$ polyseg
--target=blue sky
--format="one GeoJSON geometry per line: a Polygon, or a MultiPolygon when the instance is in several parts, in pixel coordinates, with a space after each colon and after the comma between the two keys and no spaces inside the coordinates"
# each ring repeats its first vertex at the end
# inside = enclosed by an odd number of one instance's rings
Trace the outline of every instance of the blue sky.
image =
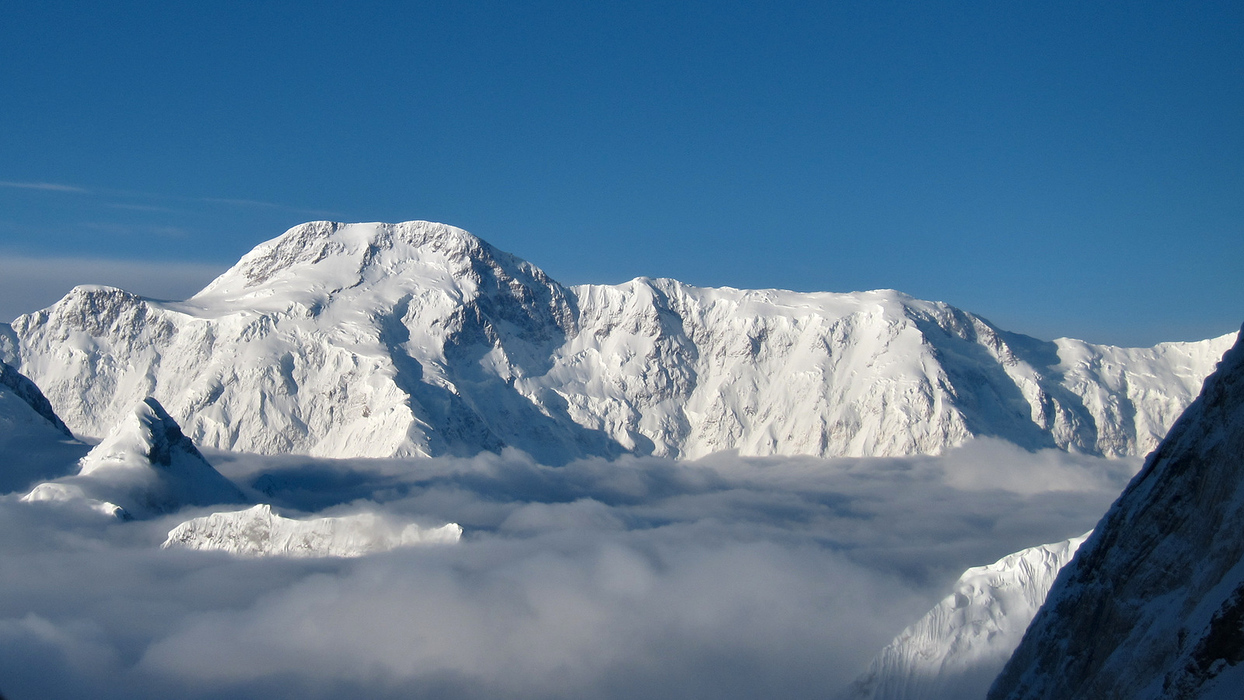
{"type": "Polygon", "coordinates": [[[75,282],[111,282],[148,294],[187,294],[255,245],[304,220],[440,220],[464,228],[539,265],[563,283],[618,282],[640,275],[674,277],[694,284],[841,291],[889,287],[977,312],[1012,331],[1126,344],[1200,338],[1235,330],[1244,317],[1244,6],[1238,3],[823,3],[135,3],[10,3],[0,27],[0,316],[46,305],[75,282]]]}

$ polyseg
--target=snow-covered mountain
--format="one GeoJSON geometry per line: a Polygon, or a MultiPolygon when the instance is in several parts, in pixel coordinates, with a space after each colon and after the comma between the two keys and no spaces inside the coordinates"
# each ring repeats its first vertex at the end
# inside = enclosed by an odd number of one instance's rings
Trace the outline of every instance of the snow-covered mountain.
{"type": "Polygon", "coordinates": [[[990,692],[992,700],[1028,698],[1239,698],[1244,682],[1244,472],[1244,345],[1242,341],[1226,354],[1217,372],[1206,381],[1201,395],[1184,414],[1057,579],[1048,598],[990,692]]]}
{"type": "Polygon", "coordinates": [[[315,221],[258,246],[197,295],[184,302],[159,302],[107,287],[78,287],[52,307],[14,320],[10,342],[24,372],[36,381],[73,431],[99,436],[142,397],[155,396],[204,446],[269,454],[291,452],[333,457],[469,454],[513,445],[552,465],[580,456],[633,453],[693,458],[725,449],[748,455],[795,454],[858,456],[934,453],[978,435],[998,436],[1028,448],[1057,447],[1107,455],[1141,454],[1154,447],[1235,336],[1130,350],[1067,340],[1046,342],[1000,330],[973,314],[890,291],[841,294],[696,288],[671,280],[638,279],[616,286],[563,287],[534,266],[455,228],[430,222],[350,225],[315,221]]]}
{"type": "Polygon", "coordinates": [[[76,474],[40,484],[22,499],[29,502],[52,501],[56,502],[85,500],[91,507],[119,514],[118,507],[128,515],[138,517],[174,511],[184,506],[242,502],[246,500],[237,487],[213,468],[155,399],[148,398],[138,403],[79,463],[76,474]]]}
{"type": "Polygon", "coordinates": [[[382,517],[372,513],[304,520],[286,518],[273,513],[269,504],[260,504],[246,510],[216,513],[184,522],[169,532],[162,548],[176,548],[223,551],[242,556],[355,557],[410,545],[455,543],[460,539],[463,529],[454,522],[435,528],[421,528],[415,524],[398,526],[382,517]]]}
{"type": "Polygon", "coordinates": [[[71,472],[75,461],[87,450],[86,446],[76,441],[36,385],[8,364],[0,360],[0,494],[27,489],[37,481],[59,477],[71,472]]]}
{"type": "Polygon", "coordinates": [[[865,673],[855,682],[846,697],[855,700],[957,700],[982,696],[1021,640],[1022,635],[1046,597],[1060,569],[1070,560],[1088,534],[1066,541],[1029,548],[1007,556],[992,565],[969,568],[954,585],[952,593],[918,621],[903,631],[876,656],[865,673]]]}

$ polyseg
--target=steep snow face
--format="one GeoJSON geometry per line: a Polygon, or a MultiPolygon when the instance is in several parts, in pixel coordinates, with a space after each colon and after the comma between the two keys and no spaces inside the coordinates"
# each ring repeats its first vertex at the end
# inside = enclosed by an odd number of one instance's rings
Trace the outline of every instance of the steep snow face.
{"type": "Polygon", "coordinates": [[[1006,332],[955,308],[890,291],[826,294],[693,288],[671,280],[638,279],[624,285],[564,288],[536,268],[456,228],[433,223],[357,224],[304,223],[260,247],[186,303],[155,302],[113,288],[79,287],[51,308],[17,319],[12,326],[22,369],[42,387],[59,414],[81,435],[100,435],[137,401],[151,394],[165,404],[197,443],[217,448],[271,454],[292,452],[332,457],[470,454],[515,446],[552,465],[582,456],[633,453],[692,458],[724,449],[748,455],[793,454],[856,456],[936,453],[978,434],[1000,437],[1029,448],[1056,446],[1095,454],[1124,455],[1144,453],[1191,397],[1231,338],[1135,351],[1064,341],[1049,343],[1006,332]]]}
{"type": "Polygon", "coordinates": [[[916,623],[906,629],[879,653],[866,672],[855,682],[846,697],[856,700],[949,700],[983,696],[994,677],[1009,658],[1045,598],[1059,571],[1072,557],[1088,534],[1062,542],[1034,547],[1009,555],[993,564],[967,570],[954,586],[953,592],[916,623]]]}
{"type": "Polygon", "coordinates": [[[1238,697],[1244,678],[1244,536],[1244,341],[1229,351],[1194,403],[1188,408],[1058,579],[1020,645],[991,690],[989,698],[1191,698],[1238,697]]]}
{"type": "Polygon", "coordinates": [[[289,519],[273,513],[269,505],[261,504],[242,511],[216,513],[184,522],[170,532],[161,548],[176,548],[223,551],[242,556],[355,557],[410,545],[455,543],[461,538],[462,528],[454,523],[427,529],[411,524],[400,527],[372,513],[305,520],[289,519]]]}
{"type": "Polygon", "coordinates": [[[55,413],[47,400],[34,384],[7,364],[0,362],[0,493],[7,493],[28,488],[37,481],[55,478],[71,472],[75,462],[86,451],[86,447],[74,440],[68,429],[55,413]]]}
{"type": "Polygon", "coordinates": [[[174,511],[185,506],[243,502],[245,498],[237,488],[210,465],[156,400],[149,398],[143,401],[79,462],[78,474],[40,485],[23,499],[29,502],[52,501],[70,501],[80,497],[96,502],[117,505],[134,517],[174,511]]]}

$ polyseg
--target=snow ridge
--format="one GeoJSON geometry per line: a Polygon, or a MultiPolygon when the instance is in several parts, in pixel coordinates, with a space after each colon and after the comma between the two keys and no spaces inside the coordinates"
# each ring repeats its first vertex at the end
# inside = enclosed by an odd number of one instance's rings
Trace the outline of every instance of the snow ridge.
{"type": "Polygon", "coordinates": [[[1198,398],[1181,417],[1055,583],[1046,602],[990,692],[991,700],[1030,698],[1235,698],[1244,684],[1244,641],[1244,537],[1244,473],[1240,469],[1244,446],[1244,345],[1243,341],[1228,352],[1198,398]]]}
{"type": "Polygon", "coordinates": [[[1030,548],[1007,556],[992,565],[969,568],[954,585],[953,592],[916,623],[907,628],[880,652],[863,675],[853,685],[846,697],[856,700],[946,700],[983,696],[989,684],[1019,643],[1024,632],[1044,600],[1059,571],[1069,561],[1090,533],[1069,540],[1030,548]]]}
{"type": "Polygon", "coordinates": [[[340,457],[464,455],[516,446],[545,464],[628,452],[690,459],[726,449],[749,455],[881,456],[937,453],[979,435],[999,437],[1031,449],[1056,447],[1103,455],[1135,455],[1151,450],[1235,337],[1126,350],[1068,340],[1045,342],[1001,330],[971,313],[888,290],[843,294],[696,288],[672,280],[640,278],[621,285],[565,288],[537,268],[453,227],[433,223],[351,224],[312,221],[260,245],[186,303],[157,302],[108,287],[78,287],[53,306],[13,321],[22,370],[42,387],[55,410],[80,435],[101,435],[138,401],[150,395],[164,403],[198,444],[226,450],[340,457]]]}
{"type": "Polygon", "coordinates": [[[184,522],[169,532],[162,548],[223,551],[242,556],[337,557],[355,557],[405,546],[454,543],[460,539],[463,529],[453,522],[437,528],[424,529],[412,523],[400,528],[373,513],[303,520],[285,518],[274,513],[268,504],[260,504],[246,510],[216,513],[184,522]]]}

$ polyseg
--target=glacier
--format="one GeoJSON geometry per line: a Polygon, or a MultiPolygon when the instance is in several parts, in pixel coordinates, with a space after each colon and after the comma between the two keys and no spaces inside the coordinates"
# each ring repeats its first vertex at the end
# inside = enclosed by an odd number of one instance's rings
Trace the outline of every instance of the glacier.
{"type": "Polygon", "coordinates": [[[56,411],[79,436],[101,436],[143,397],[156,397],[199,445],[223,450],[336,457],[468,455],[516,446],[546,464],[627,453],[690,459],[730,449],[744,455],[889,456],[937,453],[977,436],[999,437],[1029,449],[1051,447],[1104,456],[1141,455],[1154,447],[1236,336],[1131,350],[1064,339],[1048,342],[1007,332],[968,312],[887,290],[842,294],[695,287],[672,280],[640,278],[620,285],[562,286],[536,267],[452,226],[418,221],[398,224],[310,222],[258,246],[192,298],[183,302],[156,301],[110,287],[80,286],[49,308],[17,318],[3,335],[6,351],[43,390],[56,411]]]}
{"type": "Polygon", "coordinates": [[[456,522],[433,528],[422,528],[412,523],[399,527],[376,513],[366,512],[353,515],[302,520],[283,517],[273,512],[269,504],[259,504],[243,511],[220,512],[186,521],[169,532],[161,548],[222,551],[241,556],[358,557],[399,547],[427,544],[453,544],[461,538],[462,529],[456,522]]]}
{"type": "Polygon", "coordinates": [[[1047,599],[989,693],[990,700],[1050,698],[1237,698],[1244,683],[1244,547],[1244,471],[1244,342],[1240,342],[1227,353],[1197,399],[1181,417],[1056,580],[1047,599]]]}
{"type": "Polygon", "coordinates": [[[1091,532],[1062,542],[1037,546],[1006,556],[993,564],[968,569],[953,586],[952,593],[884,648],[843,696],[844,700],[956,700],[960,698],[983,697],[990,684],[1019,643],[1023,633],[1044,601],[1057,575],[1091,532]]]}

